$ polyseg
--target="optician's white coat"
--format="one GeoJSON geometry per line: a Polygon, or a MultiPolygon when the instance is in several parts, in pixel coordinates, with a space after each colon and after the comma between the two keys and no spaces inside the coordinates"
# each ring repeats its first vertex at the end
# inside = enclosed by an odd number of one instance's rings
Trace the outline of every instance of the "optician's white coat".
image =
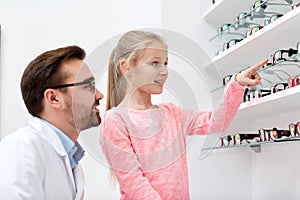
{"type": "Polygon", "coordinates": [[[83,199],[84,189],[84,177],[82,169],[80,165],[77,166],[74,171],[76,182],[74,180],[68,156],[60,140],[54,131],[40,120],[39,118],[34,118],[29,121],[29,126],[18,129],[16,132],[10,134],[0,142],[0,199],[11,200],[25,199],[36,200],[53,199],[57,200],[61,199],[65,200],[78,199],[83,199]],[[76,191],[75,182],[77,187],[77,194],[76,191]]]}

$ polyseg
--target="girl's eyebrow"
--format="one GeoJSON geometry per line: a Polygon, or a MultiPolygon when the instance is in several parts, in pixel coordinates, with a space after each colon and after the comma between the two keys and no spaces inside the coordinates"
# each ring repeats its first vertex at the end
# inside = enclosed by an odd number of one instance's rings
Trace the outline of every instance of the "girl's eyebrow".
{"type": "MultiPolygon", "coordinates": [[[[155,59],[164,60],[160,57],[156,57],[158,56],[150,58],[153,59],[155,59]]],[[[168,58],[165,59],[168,60],[168,58]]]]}

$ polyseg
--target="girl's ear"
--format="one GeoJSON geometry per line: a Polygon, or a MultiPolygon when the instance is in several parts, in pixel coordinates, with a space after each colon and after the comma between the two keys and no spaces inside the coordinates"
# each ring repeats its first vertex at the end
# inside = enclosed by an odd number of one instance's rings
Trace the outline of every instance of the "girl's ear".
{"type": "Polygon", "coordinates": [[[129,70],[129,66],[127,60],[125,59],[121,59],[120,62],[119,66],[122,73],[122,74],[126,74],[129,70]]]}

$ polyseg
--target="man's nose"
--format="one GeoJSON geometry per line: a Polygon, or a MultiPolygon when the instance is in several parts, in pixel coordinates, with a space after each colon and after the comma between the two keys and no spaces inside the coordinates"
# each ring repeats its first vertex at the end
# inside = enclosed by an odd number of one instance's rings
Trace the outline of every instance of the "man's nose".
{"type": "Polygon", "coordinates": [[[97,89],[96,88],[95,95],[96,100],[99,100],[103,99],[104,95],[97,89]]]}

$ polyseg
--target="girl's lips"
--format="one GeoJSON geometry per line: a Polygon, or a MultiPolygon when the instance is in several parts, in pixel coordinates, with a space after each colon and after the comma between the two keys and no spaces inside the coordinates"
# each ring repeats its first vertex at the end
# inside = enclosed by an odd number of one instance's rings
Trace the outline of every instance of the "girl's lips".
{"type": "Polygon", "coordinates": [[[154,82],[159,85],[162,86],[164,85],[164,81],[163,80],[159,81],[161,80],[155,80],[154,82]]]}

